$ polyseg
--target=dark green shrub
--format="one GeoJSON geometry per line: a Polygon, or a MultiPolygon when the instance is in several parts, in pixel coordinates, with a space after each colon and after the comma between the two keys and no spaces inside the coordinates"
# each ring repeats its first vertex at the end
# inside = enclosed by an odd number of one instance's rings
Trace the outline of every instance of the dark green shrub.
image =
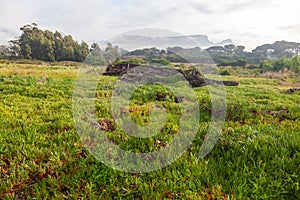
{"type": "Polygon", "coordinates": [[[220,75],[225,76],[231,75],[230,74],[230,73],[227,69],[222,71],[221,70],[220,75]]]}

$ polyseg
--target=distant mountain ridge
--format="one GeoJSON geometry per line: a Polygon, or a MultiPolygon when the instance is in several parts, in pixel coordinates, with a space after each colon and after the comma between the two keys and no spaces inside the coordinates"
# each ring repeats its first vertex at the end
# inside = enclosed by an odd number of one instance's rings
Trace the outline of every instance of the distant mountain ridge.
{"type": "MultiPolygon", "coordinates": [[[[234,44],[232,40],[231,39],[227,39],[217,43],[210,41],[207,35],[202,35],[198,34],[200,35],[177,36],[152,37],[147,36],[135,35],[124,35],[115,39],[115,40],[109,42],[113,44],[113,45],[117,45],[127,50],[133,50],[139,48],[139,49],[144,48],[148,48],[155,47],[161,49],[165,49],[168,47],[174,47],[179,46],[185,48],[191,48],[195,47],[206,48],[213,46],[224,46],[230,44],[234,44]]],[[[104,41],[103,41],[100,43],[108,43],[104,41]]]]}

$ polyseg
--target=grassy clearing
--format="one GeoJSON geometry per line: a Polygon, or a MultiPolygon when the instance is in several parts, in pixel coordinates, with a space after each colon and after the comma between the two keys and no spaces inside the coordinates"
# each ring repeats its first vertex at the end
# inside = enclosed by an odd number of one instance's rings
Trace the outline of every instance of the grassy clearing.
{"type": "MultiPolygon", "coordinates": [[[[195,89],[201,108],[201,127],[194,142],[181,158],[169,166],[158,171],[141,174],[126,173],[114,170],[97,161],[91,154],[84,149],[75,128],[72,115],[72,99],[73,85],[76,75],[76,67],[47,66],[24,63],[2,63],[0,69],[0,199],[61,199],[66,198],[81,199],[162,199],[166,198],[181,199],[300,199],[300,122],[300,102],[299,93],[285,94],[287,87],[280,84],[280,80],[272,79],[226,76],[226,80],[237,80],[241,85],[237,87],[226,87],[227,103],[226,121],[221,138],[211,153],[203,159],[197,161],[196,158],[208,126],[210,102],[207,87],[195,89]]],[[[177,106],[170,97],[166,101],[158,102],[169,109],[168,122],[161,133],[152,139],[140,140],[128,136],[117,127],[107,132],[108,137],[124,149],[148,152],[157,150],[170,141],[178,128],[175,122],[178,121],[177,106]]],[[[97,96],[98,119],[103,125],[108,125],[107,121],[113,121],[109,114],[109,104],[107,100],[111,95],[115,77],[102,77],[97,96]]],[[[133,102],[143,102],[138,91],[132,99],[131,110],[132,118],[138,123],[146,125],[149,121],[147,104],[138,105],[133,102]]],[[[149,87],[143,95],[151,102],[155,101],[152,91],[157,89],[149,87]]]]}

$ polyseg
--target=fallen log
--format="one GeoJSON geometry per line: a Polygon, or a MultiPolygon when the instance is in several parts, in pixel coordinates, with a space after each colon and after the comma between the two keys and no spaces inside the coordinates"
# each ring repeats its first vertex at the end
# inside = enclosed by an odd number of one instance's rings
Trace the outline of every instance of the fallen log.
{"type": "MultiPolygon", "coordinates": [[[[192,68],[187,70],[184,70],[180,68],[179,69],[175,69],[180,73],[181,73],[191,86],[192,87],[202,87],[208,85],[212,85],[214,84],[228,86],[238,86],[239,84],[238,82],[232,81],[221,81],[204,78],[197,70],[192,68]]],[[[111,64],[106,68],[106,72],[102,74],[104,75],[113,76],[121,76],[125,74],[132,69],[140,65],[130,64],[119,64],[115,65],[111,64]]],[[[170,72],[169,68],[164,67],[160,67],[160,75],[163,76],[167,76],[170,72]]],[[[146,65],[142,67],[144,67],[148,70],[149,69],[157,69],[156,67],[146,65]]],[[[134,79],[136,75],[134,74],[130,74],[131,78],[134,79]]],[[[128,79],[130,77],[127,77],[127,81],[128,79]]]]}

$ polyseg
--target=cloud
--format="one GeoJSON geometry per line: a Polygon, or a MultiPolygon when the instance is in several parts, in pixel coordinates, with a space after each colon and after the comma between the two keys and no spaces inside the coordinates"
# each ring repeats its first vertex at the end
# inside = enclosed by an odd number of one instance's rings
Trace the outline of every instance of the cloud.
{"type": "Polygon", "coordinates": [[[300,23],[298,24],[287,26],[285,26],[281,27],[281,29],[292,33],[296,34],[300,36],[300,23]]]}
{"type": "Polygon", "coordinates": [[[258,10],[265,9],[263,8],[270,6],[272,2],[269,0],[244,0],[246,1],[236,2],[238,3],[229,4],[229,5],[224,7],[223,13],[226,13],[239,12],[247,10],[258,10]]]}
{"type": "Polygon", "coordinates": [[[0,29],[2,30],[0,36],[0,44],[6,44],[8,40],[14,39],[15,36],[18,36],[19,32],[19,28],[23,25],[31,21],[27,19],[29,19],[30,14],[35,12],[34,8],[30,7],[26,8],[26,5],[24,8],[24,2],[20,1],[16,1],[2,0],[0,4],[0,29]]]}
{"type": "Polygon", "coordinates": [[[298,10],[300,3],[292,0],[286,0],[283,2],[280,0],[233,0],[229,1],[219,0],[184,0],[166,0],[162,1],[158,0],[147,1],[141,0],[89,0],[85,1],[63,0],[46,0],[42,1],[36,0],[2,0],[0,4],[0,30],[6,30],[0,32],[0,45],[20,34],[19,28],[24,25],[29,23],[36,22],[43,29],[48,29],[53,31],[58,30],[64,33],[73,35],[75,39],[91,42],[105,40],[124,32],[136,29],[145,28],[156,28],[167,29],[184,34],[206,34],[214,41],[219,41],[230,38],[237,43],[247,46],[254,47],[259,44],[280,38],[288,40],[299,40],[299,30],[296,26],[288,28],[290,26],[300,24],[300,20],[298,16],[298,10]]]}
{"type": "Polygon", "coordinates": [[[192,4],[191,2],[191,7],[193,8],[197,11],[201,13],[211,14],[215,12],[214,11],[209,9],[207,6],[207,5],[204,4],[199,2],[193,2],[192,4]]]}

